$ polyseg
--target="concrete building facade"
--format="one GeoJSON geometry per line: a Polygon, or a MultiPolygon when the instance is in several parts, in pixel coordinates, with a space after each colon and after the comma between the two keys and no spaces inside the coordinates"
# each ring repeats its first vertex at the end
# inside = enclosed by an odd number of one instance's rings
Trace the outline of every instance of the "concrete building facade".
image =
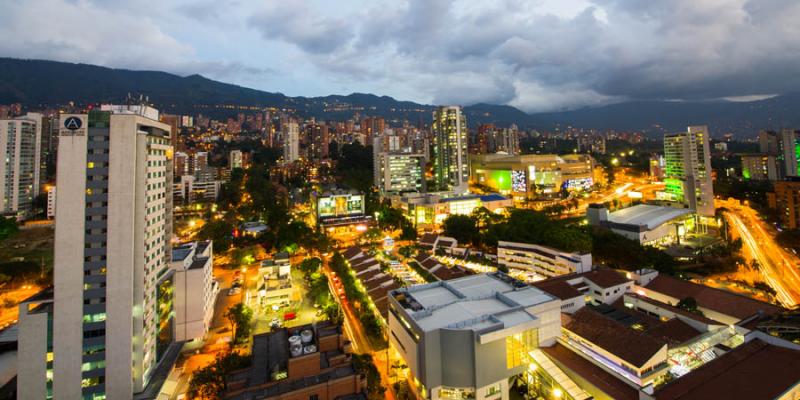
{"type": "MultiPolygon", "coordinates": [[[[145,106],[104,107],[100,110],[84,114],[63,114],[60,123],[57,182],[61,182],[55,208],[60,210],[55,231],[53,342],[53,394],[55,398],[84,399],[128,398],[144,389],[160,359],[160,326],[170,326],[160,307],[160,289],[171,277],[168,267],[172,212],[167,199],[171,197],[172,148],[169,143],[169,126],[158,121],[157,111],[145,106]]],[[[26,354],[25,358],[45,357],[38,354],[26,354]]]]}

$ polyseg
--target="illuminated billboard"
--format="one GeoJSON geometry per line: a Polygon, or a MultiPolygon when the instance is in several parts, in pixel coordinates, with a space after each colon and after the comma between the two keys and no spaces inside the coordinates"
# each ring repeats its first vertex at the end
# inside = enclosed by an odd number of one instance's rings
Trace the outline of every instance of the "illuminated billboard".
{"type": "Polygon", "coordinates": [[[357,195],[346,194],[342,195],[335,195],[320,197],[317,201],[317,214],[319,218],[345,216],[363,214],[364,212],[364,201],[362,195],[357,195]]]}
{"type": "Polygon", "coordinates": [[[512,182],[511,171],[507,170],[491,170],[489,173],[488,186],[502,192],[511,190],[512,182]]]}
{"type": "Polygon", "coordinates": [[[527,176],[526,171],[522,170],[513,170],[511,173],[511,184],[513,192],[527,192],[527,176]]]}

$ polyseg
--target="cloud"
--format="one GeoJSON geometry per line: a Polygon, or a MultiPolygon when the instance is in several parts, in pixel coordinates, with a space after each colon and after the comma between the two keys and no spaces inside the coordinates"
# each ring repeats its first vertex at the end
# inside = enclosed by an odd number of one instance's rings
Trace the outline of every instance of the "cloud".
{"type": "Polygon", "coordinates": [[[499,0],[490,2],[463,0],[336,1],[312,0],[299,2],[220,0],[29,0],[7,2],[0,17],[0,36],[15,39],[0,42],[0,55],[82,62],[135,69],[158,69],[183,74],[200,73],[215,79],[296,95],[323,95],[335,92],[369,92],[422,102],[467,104],[484,102],[514,105],[530,112],[589,106],[633,99],[691,99],[746,98],[800,90],[800,24],[800,2],[787,0],[499,0]]]}
{"type": "Polygon", "coordinates": [[[327,53],[338,49],[351,38],[353,34],[350,24],[343,19],[316,16],[310,10],[303,6],[303,2],[294,3],[286,2],[269,2],[263,8],[248,18],[247,23],[258,30],[265,39],[269,40],[280,39],[295,45],[310,53],[327,53]]]}

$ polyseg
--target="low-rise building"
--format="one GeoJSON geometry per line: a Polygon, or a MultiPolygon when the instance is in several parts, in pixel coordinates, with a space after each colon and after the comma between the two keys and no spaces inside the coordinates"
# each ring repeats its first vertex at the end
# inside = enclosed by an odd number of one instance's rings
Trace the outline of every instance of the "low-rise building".
{"type": "Polygon", "coordinates": [[[49,220],[55,218],[56,210],[56,185],[51,185],[46,188],[47,194],[47,208],[46,215],[49,220]]]}
{"type": "Polygon", "coordinates": [[[609,213],[608,209],[603,204],[591,204],[587,209],[587,218],[590,225],[605,227],[617,234],[640,243],[654,245],[674,242],[694,230],[696,225],[694,212],[689,209],[642,204],[637,205],[609,213]]]}
{"type": "Polygon", "coordinates": [[[531,155],[488,154],[471,156],[471,178],[473,182],[490,188],[502,194],[522,199],[535,197],[542,194],[558,193],[564,190],[571,191],[588,189],[594,184],[593,175],[594,160],[591,156],[584,154],[573,154],[561,156],[553,154],[531,155]]]}
{"type": "Polygon", "coordinates": [[[259,301],[262,306],[270,306],[291,301],[295,292],[291,275],[291,265],[289,259],[289,254],[285,252],[278,252],[273,259],[262,261],[259,271],[259,287],[258,289],[259,301]]]}
{"type": "Polygon", "coordinates": [[[253,336],[252,353],[252,366],[232,373],[227,377],[227,387],[221,398],[228,400],[239,400],[260,399],[267,400],[290,399],[333,400],[348,398],[365,398],[367,386],[366,376],[356,369],[352,361],[350,341],[346,340],[340,328],[328,322],[314,324],[289,329],[280,328],[271,332],[253,336]]]}
{"type": "Polygon", "coordinates": [[[542,346],[552,346],[560,333],[560,301],[541,290],[526,285],[502,273],[490,273],[470,276],[446,281],[413,286],[392,291],[389,297],[389,344],[400,354],[410,370],[412,387],[421,397],[434,400],[460,398],[486,399],[491,398],[508,400],[509,378],[526,371],[529,352],[542,346]]]}
{"type": "Polygon", "coordinates": [[[218,292],[218,284],[213,278],[213,241],[205,241],[203,242],[192,242],[173,249],[171,268],[174,272],[174,291],[175,335],[176,342],[203,338],[210,326],[213,317],[215,300],[218,292]]]}
{"type": "Polygon", "coordinates": [[[182,175],[177,182],[173,182],[173,197],[175,202],[182,203],[191,203],[201,201],[212,202],[217,200],[219,196],[223,182],[222,180],[214,180],[198,179],[194,176],[190,175],[182,175]]]}
{"type": "Polygon", "coordinates": [[[498,194],[478,195],[454,195],[450,193],[408,193],[400,196],[393,196],[391,199],[393,207],[401,209],[406,217],[418,228],[438,227],[449,215],[469,215],[476,209],[483,207],[492,212],[499,213],[514,205],[510,198],[498,194]]]}
{"type": "Polygon", "coordinates": [[[509,269],[516,269],[523,270],[530,274],[530,280],[534,281],[563,275],[587,272],[592,269],[592,258],[590,253],[583,254],[562,252],[548,247],[538,245],[504,241],[499,241],[497,249],[497,263],[509,269]]]}

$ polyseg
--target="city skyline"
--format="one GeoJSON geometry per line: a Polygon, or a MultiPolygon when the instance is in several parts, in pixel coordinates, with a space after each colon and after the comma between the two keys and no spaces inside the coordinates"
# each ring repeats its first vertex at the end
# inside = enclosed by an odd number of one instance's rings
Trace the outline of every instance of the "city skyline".
{"type": "Polygon", "coordinates": [[[546,1],[533,4],[508,1],[485,5],[449,1],[376,4],[356,1],[340,2],[334,7],[321,2],[282,5],[272,2],[257,6],[234,2],[109,2],[40,0],[9,5],[5,10],[0,32],[16,39],[0,46],[0,54],[15,57],[90,63],[119,68],[162,70],[186,76],[194,73],[258,89],[308,96],[370,92],[426,103],[467,105],[482,102],[514,105],[526,111],[544,111],[604,104],[631,99],[750,99],[799,90],[800,81],[787,65],[794,65],[799,42],[790,22],[800,13],[800,6],[783,2],[723,1],[682,2],[673,8],[656,1],[641,6],[625,1],[546,1]]]}

